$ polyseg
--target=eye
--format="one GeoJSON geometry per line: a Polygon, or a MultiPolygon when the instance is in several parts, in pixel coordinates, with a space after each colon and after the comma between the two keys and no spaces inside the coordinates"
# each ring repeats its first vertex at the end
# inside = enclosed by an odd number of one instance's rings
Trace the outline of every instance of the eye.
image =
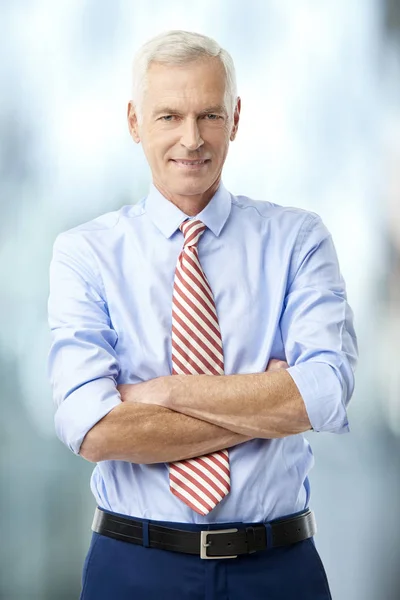
{"type": "Polygon", "coordinates": [[[160,116],[160,120],[164,121],[165,122],[171,122],[174,118],[176,116],[172,115],[166,115],[161,117],[160,116]]]}
{"type": "Polygon", "coordinates": [[[218,118],[222,118],[218,115],[214,114],[207,114],[206,116],[205,114],[206,120],[210,120],[214,121],[220,119],[218,118]]]}

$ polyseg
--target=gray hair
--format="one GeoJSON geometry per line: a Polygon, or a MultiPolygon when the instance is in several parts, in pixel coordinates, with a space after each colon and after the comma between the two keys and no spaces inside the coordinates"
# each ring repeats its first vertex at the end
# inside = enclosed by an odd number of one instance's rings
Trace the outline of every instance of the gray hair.
{"type": "Polygon", "coordinates": [[[218,57],[225,69],[226,77],[225,102],[229,117],[233,117],[237,94],[235,68],[231,55],[213,39],[201,34],[179,30],[171,30],[152,38],[141,47],[135,56],[133,63],[133,69],[132,100],[135,105],[138,118],[141,122],[142,114],[142,102],[144,93],[146,89],[146,77],[148,69],[153,62],[165,64],[186,64],[204,57],[218,57]]]}

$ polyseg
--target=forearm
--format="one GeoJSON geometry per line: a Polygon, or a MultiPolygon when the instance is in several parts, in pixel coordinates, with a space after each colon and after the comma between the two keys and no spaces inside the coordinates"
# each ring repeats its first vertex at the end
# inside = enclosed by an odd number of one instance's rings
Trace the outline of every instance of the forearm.
{"type": "Polygon", "coordinates": [[[131,402],[123,402],[112,410],[89,431],[81,445],[80,454],[92,462],[107,460],[120,460],[135,463],[149,464],[163,462],[170,462],[199,456],[248,441],[250,437],[224,429],[218,426],[168,409],[161,406],[131,402]]]}
{"type": "Polygon", "coordinates": [[[179,412],[230,430],[239,434],[260,438],[276,438],[299,433],[311,429],[305,405],[298,389],[292,378],[283,368],[274,372],[240,375],[218,376],[199,375],[170,377],[170,392],[163,400],[162,405],[179,412]]]}

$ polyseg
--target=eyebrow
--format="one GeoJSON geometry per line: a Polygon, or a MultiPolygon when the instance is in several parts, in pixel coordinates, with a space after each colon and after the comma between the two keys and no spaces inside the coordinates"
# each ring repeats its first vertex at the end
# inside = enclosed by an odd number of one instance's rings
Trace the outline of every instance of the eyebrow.
{"type": "MultiPolygon", "coordinates": [[[[182,115],[181,111],[178,110],[171,107],[166,106],[164,107],[156,108],[153,112],[153,116],[157,116],[161,114],[173,114],[182,115]]],[[[211,106],[206,108],[202,110],[199,114],[222,113],[226,114],[226,109],[221,105],[211,106]]]]}

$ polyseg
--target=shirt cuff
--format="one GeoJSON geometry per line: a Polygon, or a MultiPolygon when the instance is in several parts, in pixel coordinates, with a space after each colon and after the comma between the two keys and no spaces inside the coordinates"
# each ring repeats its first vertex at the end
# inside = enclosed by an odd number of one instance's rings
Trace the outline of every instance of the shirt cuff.
{"type": "Polygon", "coordinates": [[[115,407],[122,402],[121,397],[115,385],[114,379],[109,377],[105,377],[93,380],[81,386],[69,395],[61,404],[55,414],[55,427],[56,433],[60,440],[70,448],[74,453],[78,455],[84,438],[87,432],[99,421],[115,407]]]}
{"type": "Polygon", "coordinates": [[[303,399],[310,422],[314,431],[319,432],[323,432],[344,433],[349,432],[349,428],[346,409],[343,403],[343,391],[341,382],[335,372],[334,368],[330,365],[325,363],[308,361],[289,367],[287,370],[293,379],[303,399]]]}

